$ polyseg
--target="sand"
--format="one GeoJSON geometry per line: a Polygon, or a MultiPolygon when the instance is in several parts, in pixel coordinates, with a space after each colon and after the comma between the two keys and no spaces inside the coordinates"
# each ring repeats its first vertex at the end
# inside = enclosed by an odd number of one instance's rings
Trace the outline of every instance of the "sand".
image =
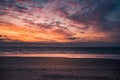
{"type": "Polygon", "coordinates": [[[120,60],[110,59],[98,59],[80,58],[82,59],[76,58],[50,58],[45,57],[41,58],[37,57],[0,57],[0,80],[120,80],[120,60]]]}

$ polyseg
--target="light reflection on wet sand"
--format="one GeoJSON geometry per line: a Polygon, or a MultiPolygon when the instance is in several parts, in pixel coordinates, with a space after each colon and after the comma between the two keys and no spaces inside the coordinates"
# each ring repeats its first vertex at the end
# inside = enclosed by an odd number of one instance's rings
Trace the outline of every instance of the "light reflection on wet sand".
{"type": "Polygon", "coordinates": [[[19,54],[15,54],[7,53],[3,53],[5,54],[0,54],[0,57],[59,57],[72,58],[100,58],[113,59],[120,59],[120,55],[118,55],[116,54],[117,55],[111,54],[35,54],[37,53],[33,54],[27,54],[29,53],[21,54],[23,53],[19,54]]]}

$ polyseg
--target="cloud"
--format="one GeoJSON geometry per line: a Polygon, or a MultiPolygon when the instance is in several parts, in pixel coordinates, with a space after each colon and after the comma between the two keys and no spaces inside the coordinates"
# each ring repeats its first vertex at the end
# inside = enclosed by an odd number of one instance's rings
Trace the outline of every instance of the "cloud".
{"type": "Polygon", "coordinates": [[[1,26],[0,31],[1,31],[0,34],[2,36],[6,36],[0,39],[4,41],[8,39],[10,39],[11,41],[14,40],[12,41],[17,41],[32,42],[44,42],[42,41],[51,42],[66,42],[69,40],[65,39],[69,36],[71,36],[71,33],[69,33],[63,29],[59,28],[54,29],[50,30],[44,29],[43,30],[36,28],[31,28],[27,27],[17,26],[13,24],[2,22],[0,22],[0,28],[1,26]]]}
{"type": "Polygon", "coordinates": [[[119,30],[120,26],[119,27],[120,23],[120,14],[119,16],[120,12],[120,7],[117,7],[114,11],[110,12],[105,18],[104,26],[105,25],[104,27],[103,25],[103,30],[105,28],[105,30],[110,30],[108,29],[113,30],[119,30]],[[105,27],[105,26],[106,26],[107,27],[105,27]]]}
{"type": "Polygon", "coordinates": [[[75,41],[79,40],[79,37],[68,37],[68,40],[75,41]]]}
{"type": "MultiPolygon", "coordinates": [[[[120,1],[118,0],[0,0],[0,23],[6,22],[5,23],[6,25],[11,24],[14,26],[13,29],[19,29],[17,33],[17,30],[13,31],[13,33],[20,34],[15,36],[14,37],[14,38],[7,34],[4,34],[4,35],[8,35],[10,39],[15,40],[17,39],[17,40],[26,41],[22,38],[25,38],[27,42],[29,38],[32,41],[56,41],[60,42],[79,41],[83,42],[86,41],[112,41],[120,41],[119,37],[120,37],[120,11],[120,1]],[[30,37],[27,39],[23,36],[21,36],[23,33],[30,37]],[[19,35],[22,39],[22,40],[19,38],[18,40],[19,35]],[[46,36],[49,35],[49,37],[46,36]],[[19,33],[22,32],[21,34],[19,33]]],[[[6,27],[9,29],[8,30],[4,28],[2,26],[4,25],[0,24],[1,28],[4,32],[6,30],[10,32],[12,28],[6,27]]],[[[0,34],[3,34],[1,31],[0,34]]]]}

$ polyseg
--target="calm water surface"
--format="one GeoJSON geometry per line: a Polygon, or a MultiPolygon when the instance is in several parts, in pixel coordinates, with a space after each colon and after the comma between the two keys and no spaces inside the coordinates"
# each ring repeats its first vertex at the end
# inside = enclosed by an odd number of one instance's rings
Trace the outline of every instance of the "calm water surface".
{"type": "Polygon", "coordinates": [[[107,58],[120,59],[120,48],[118,47],[1,47],[0,50],[0,56],[15,56],[30,57],[61,57],[76,58],[107,58]]]}

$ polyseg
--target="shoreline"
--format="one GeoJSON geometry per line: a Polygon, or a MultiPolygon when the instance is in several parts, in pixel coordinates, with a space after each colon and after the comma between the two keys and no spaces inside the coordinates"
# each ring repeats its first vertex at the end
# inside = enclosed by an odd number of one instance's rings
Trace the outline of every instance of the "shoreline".
{"type": "Polygon", "coordinates": [[[86,58],[91,58],[96,59],[94,58],[99,59],[116,59],[120,60],[120,55],[118,54],[27,54],[29,53],[22,54],[18,54],[14,53],[16,54],[6,53],[8,54],[0,54],[0,57],[36,57],[40,58],[44,57],[57,58],[79,58],[77,59],[86,58]]]}

